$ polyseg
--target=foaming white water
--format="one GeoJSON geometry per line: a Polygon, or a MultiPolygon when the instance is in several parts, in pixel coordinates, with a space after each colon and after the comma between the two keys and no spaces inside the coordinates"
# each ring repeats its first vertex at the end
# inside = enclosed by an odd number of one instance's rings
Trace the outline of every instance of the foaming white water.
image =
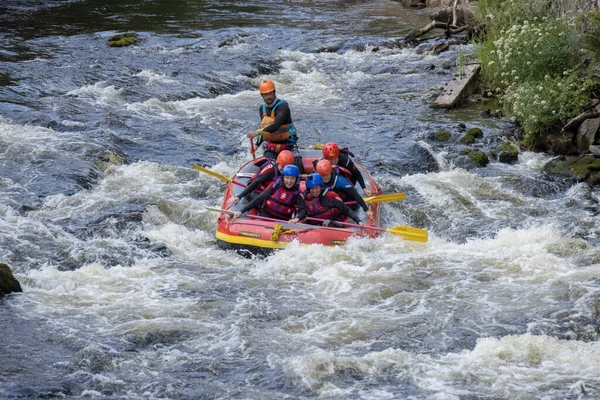
{"type": "Polygon", "coordinates": [[[78,97],[92,102],[99,105],[114,105],[120,102],[122,97],[123,89],[118,89],[104,81],[102,81],[94,84],[85,86],[68,92],[67,95],[78,97]]]}
{"type": "MultiPolygon", "coordinates": [[[[465,395],[518,399],[533,398],[563,398],[568,395],[592,398],[600,395],[600,346],[596,343],[587,343],[575,341],[562,341],[545,336],[517,335],[499,339],[491,338],[480,339],[473,350],[436,357],[408,352],[398,349],[389,349],[379,352],[371,352],[363,356],[340,356],[322,351],[281,361],[274,357],[270,359],[271,365],[276,366],[281,362],[289,377],[323,397],[338,397],[356,394],[356,388],[344,389],[342,385],[344,376],[350,373],[368,382],[395,379],[414,387],[419,393],[414,398],[457,399],[465,395]]],[[[385,391],[385,385],[382,391],[385,397],[394,392],[385,391]]]]}
{"type": "Polygon", "coordinates": [[[523,204],[527,199],[515,191],[502,187],[501,183],[491,179],[480,177],[469,171],[461,169],[454,169],[437,173],[406,175],[400,181],[412,187],[428,202],[437,209],[441,210],[445,213],[452,213],[456,216],[475,212],[481,213],[490,218],[499,218],[503,216],[516,204],[523,204]]]}
{"type": "Polygon", "coordinates": [[[232,129],[232,126],[248,126],[248,121],[243,118],[239,118],[239,110],[252,110],[257,109],[259,100],[255,91],[242,91],[232,95],[226,94],[212,98],[201,98],[197,97],[185,100],[175,101],[161,101],[155,98],[152,98],[141,103],[126,104],[125,106],[128,110],[146,115],[151,118],[156,119],[175,119],[183,117],[189,117],[194,118],[216,130],[225,130],[232,129]]]}
{"type": "Polygon", "coordinates": [[[143,70],[135,76],[141,77],[147,79],[147,85],[166,84],[170,84],[177,83],[177,81],[169,78],[162,74],[156,73],[150,70],[143,70]]]}
{"type": "Polygon", "coordinates": [[[18,124],[6,119],[0,117],[0,151],[7,157],[19,158],[28,157],[40,157],[53,155],[50,152],[59,150],[59,145],[66,141],[74,141],[81,140],[80,135],[75,132],[58,132],[51,129],[38,126],[18,124]]]}

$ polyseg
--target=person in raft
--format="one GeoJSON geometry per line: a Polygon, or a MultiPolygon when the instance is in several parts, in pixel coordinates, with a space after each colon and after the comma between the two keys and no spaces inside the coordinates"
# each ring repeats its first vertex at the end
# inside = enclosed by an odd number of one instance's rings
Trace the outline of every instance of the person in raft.
{"type": "Polygon", "coordinates": [[[233,198],[233,204],[236,204],[241,199],[253,193],[261,193],[276,179],[281,176],[281,172],[284,167],[294,163],[294,155],[288,150],[283,150],[278,155],[276,160],[267,159],[261,166],[259,171],[246,188],[237,196],[233,198]]]}
{"type": "Polygon", "coordinates": [[[326,220],[324,221],[317,221],[308,219],[308,223],[318,225],[337,227],[344,226],[334,221],[343,221],[347,216],[360,225],[364,225],[360,219],[341,199],[334,191],[324,191],[324,184],[321,176],[317,173],[314,173],[306,179],[306,190],[303,195],[306,208],[306,214],[310,217],[326,220]]]}
{"type": "Polygon", "coordinates": [[[259,108],[259,113],[261,121],[260,129],[253,131],[249,131],[246,136],[251,139],[259,137],[258,146],[264,141],[266,147],[264,151],[263,156],[268,158],[275,159],[282,150],[288,150],[292,152],[295,160],[294,163],[303,174],[304,171],[302,159],[297,146],[297,136],[296,129],[292,120],[290,108],[288,104],[285,100],[277,98],[275,86],[272,80],[263,80],[259,85],[259,90],[264,102],[259,108]]]}
{"type": "Polygon", "coordinates": [[[355,155],[347,148],[340,149],[338,145],[332,141],[324,145],[322,149],[323,158],[329,160],[334,167],[340,167],[346,169],[350,174],[351,183],[356,186],[356,182],[360,185],[367,196],[371,194],[366,188],[366,185],[362,174],[351,158],[355,155]]]}
{"type": "Polygon", "coordinates": [[[292,223],[297,222],[306,217],[306,211],[303,199],[301,195],[298,183],[300,174],[297,166],[293,165],[287,165],[282,170],[282,177],[275,180],[258,196],[244,207],[241,211],[236,211],[233,215],[234,219],[238,218],[244,213],[252,209],[260,206],[258,215],[260,216],[283,220],[287,220],[292,223]],[[295,212],[298,215],[294,216],[295,212]]]}
{"type": "MultiPolygon", "coordinates": [[[[373,219],[374,217],[373,213],[368,205],[364,201],[355,188],[346,178],[339,174],[335,173],[332,165],[329,160],[324,159],[319,161],[316,166],[316,172],[321,176],[327,191],[333,191],[338,194],[343,201],[347,201],[351,199],[355,201],[357,205],[361,207],[369,218],[373,219]]],[[[356,206],[351,208],[356,210],[356,206]]]]}

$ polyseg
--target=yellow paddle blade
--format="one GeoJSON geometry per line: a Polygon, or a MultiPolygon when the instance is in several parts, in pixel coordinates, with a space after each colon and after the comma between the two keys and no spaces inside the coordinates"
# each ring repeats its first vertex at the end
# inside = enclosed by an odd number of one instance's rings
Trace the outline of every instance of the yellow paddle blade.
{"type": "Polygon", "coordinates": [[[228,182],[232,182],[233,180],[230,178],[210,170],[202,167],[198,165],[194,164],[193,167],[193,168],[201,171],[205,173],[223,180],[228,182]]]}
{"type": "Polygon", "coordinates": [[[364,198],[363,199],[366,203],[377,202],[388,202],[407,199],[406,198],[406,194],[404,193],[392,193],[394,194],[389,194],[383,195],[364,198]]]}
{"type": "Polygon", "coordinates": [[[391,233],[395,235],[402,236],[404,239],[419,242],[423,242],[423,243],[428,241],[428,233],[426,230],[412,227],[408,226],[394,226],[396,227],[386,229],[386,231],[391,233]]]}

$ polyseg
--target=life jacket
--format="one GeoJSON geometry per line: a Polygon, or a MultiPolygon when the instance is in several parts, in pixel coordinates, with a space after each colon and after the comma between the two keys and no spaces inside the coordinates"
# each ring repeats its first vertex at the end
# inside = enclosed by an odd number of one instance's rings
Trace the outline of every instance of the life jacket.
{"type": "Polygon", "coordinates": [[[336,165],[334,168],[335,173],[332,172],[332,178],[330,182],[326,186],[326,192],[333,192],[337,194],[341,198],[343,202],[348,201],[350,198],[345,191],[340,189],[336,189],[336,185],[340,174],[350,183],[352,184],[351,175],[349,171],[342,167],[336,165]]]}
{"type": "Polygon", "coordinates": [[[327,191],[323,194],[318,197],[314,197],[308,189],[305,193],[304,198],[306,209],[307,215],[310,217],[317,217],[323,219],[337,220],[341,215],[341,211],[334,207],[327,207],[321,204],[321,200],[325,195],[332,200],[338,201],[342,201],[340,197],[336,193],[332,191],[327,191]]]}
{"type": "MultiPolygon", "coordinates": [[[[285,141],[289,139],[295,141],[295,134],[296,130],[294,125],[295,124],[291,123],[286,125],[281,125],[279,129],[272,133],[266,133],[262,135],[262,139],[267,142],[281,142],[285,141]]],[[[274,123],[275,117],[275,111],[278,106],[287,102],[284,100],[278,100],[274,106],[268,114],[267,111],[267,106],[263,102],[262,109],[262,116],[260,128],[263,129],[270,125],[274,123]]],[[[280,151],[284,149],[280,149],[280,151]]]]}
{"type": "Polygon", "coordinates": [[[275,187],[275,191],[263,202],[262,210],[280,219],[290,219],[296,210],[294,203],[294,200],[296,196],[300,195],[300,191],[297,184],[291,189],[286,188],[281,178],[279,178],[271,184],[275,187]]]}
{"type": "Polygon", "coordinates": [[[260,169],[259,169],[258,173],[254,174],[248,183],[249,185],[257,176],[268,172],[269,169],[273,168],[273,179],[269,181],[261,182],[258,187],[253,192],[261,193],[274,181],[280,177],[280,172],[277,166],[276,161],[266,158],[262,164],[258,165],[260,169]]]}

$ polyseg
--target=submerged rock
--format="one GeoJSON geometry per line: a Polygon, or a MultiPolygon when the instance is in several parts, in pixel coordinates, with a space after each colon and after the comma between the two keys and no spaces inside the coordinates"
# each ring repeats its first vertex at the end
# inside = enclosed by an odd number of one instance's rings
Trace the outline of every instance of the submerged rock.
{"type": "Polygon", "coordinates": [[[140,40],[137,35],[138,34],[132,33],[126,33],[113,36],[107,40],[108,47],[121,47],[135,44],[139,42],[140,40]]]}
{"type": "Polygon", "coordinates": [[[439,142],[445,142],[449,141],[452,137],[452,135],[450,131],[443,129],[439,129],[434,135],[433,139],[439,142]]]}
{"type": "Polygon", "coordinates": [[[518,155],[519,151],[517,147],[513,144],[509,142],[504,142],[495,149],[497,156],[498,161],[505,163],[512,163],[518,161],[518,155]]]}
{"type": "Polygon", "coordinates": [[[22,289],[18,280],[14,277],[10,268],[7,264],[0,263],[0,297],[2,297],[6,294],[17,292],[22,292],[22,289]]]}
{"type": "Polygon", "coordinates": [[[470,144],[474,143],[477,138],[483,137],[483,131],[479,128],[471,128],[466,131],[466,132],[464,136],[458,141],[463,144],[470,144]]]}

